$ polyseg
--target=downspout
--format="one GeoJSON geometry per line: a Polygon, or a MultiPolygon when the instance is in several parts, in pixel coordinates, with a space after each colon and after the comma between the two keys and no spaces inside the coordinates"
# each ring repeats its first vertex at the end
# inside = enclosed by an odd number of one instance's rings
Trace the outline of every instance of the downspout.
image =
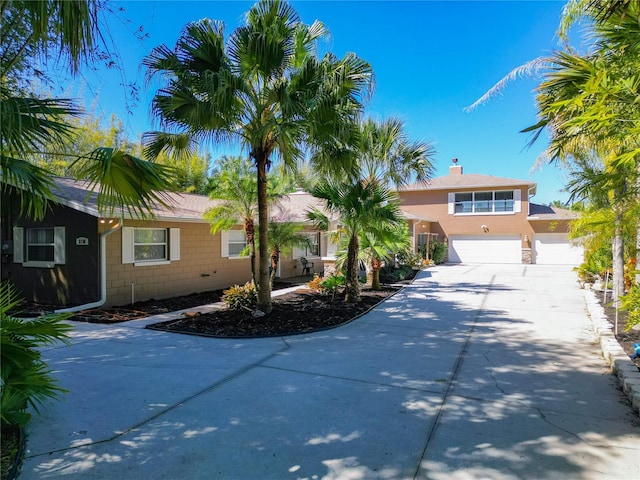
{"type": "Polygon", "coordinates": [[[100,236],[100,277],[101,297],[98,301],[72,307],[55,310],[54,313],[72,313],[88,309],[101,307],[105,304],[107,297],[107,283],[106,266],[107,262],[106,247],[106,237],[122,228],[123,224],[123,219],[121,218],[116,227],[110,229],[101,233],[100,236]]]}

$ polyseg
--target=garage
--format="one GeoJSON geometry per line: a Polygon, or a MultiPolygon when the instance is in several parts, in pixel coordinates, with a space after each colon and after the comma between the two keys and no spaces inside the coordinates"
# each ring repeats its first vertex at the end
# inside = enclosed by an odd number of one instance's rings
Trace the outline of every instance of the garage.
{"type": "Polygon", "coordinates": [[[453,235],[449,237],[449,263],[499,263],[518,264],[522,263],[521,240],[520,235],[453,235]]]}
{"type": "Polygon", "coordinates": [[[544,234],[535,234],[534,239],[534,263],[545,265],[568,265],[579,266],[583,261],[584,256],[582,246],[572,244],[566,233],[546,233],[544,234]]]}

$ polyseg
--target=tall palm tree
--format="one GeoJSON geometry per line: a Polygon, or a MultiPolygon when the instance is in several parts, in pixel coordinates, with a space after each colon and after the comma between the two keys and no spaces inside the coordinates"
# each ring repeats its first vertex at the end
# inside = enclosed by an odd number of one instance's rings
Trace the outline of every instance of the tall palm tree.
{"type": "Polygon", "coordinates": [[[364,120],[359,124],[360,134],[358,139],[357,158],[359,177],[368,181],[375,181],[388,186],[400,186],[412,181],[424,181],[429,179],[434,171],[432,160],[435,151],[429,143],[409,140],[404,129],[402,121],[396,118],[391,118],[381,121],[371,119],[364,120]]]}
{"type": "MultiPolygon", "coordinates": [[[[307,26],[301,22],[296,11],[284,0],[262,0],[254,5],[246,16],[246,23],[232,32],[226,42],[223,23],[206,19],[186,25],[173,50],[165,45],[157,46],[143,62],[150,78],[160,75],[166,84],[159,89],[152,102],[152,111],[168,133],[185,133],[198,140],[237,141],[247,150],[257,169],[258,220],[261,225],[267,225],[267,172],[277,157],[292,169],[297,162],[309,156],[345,169],[353,167],[345,153],[356,133],[355,122],[372,85],[371,65],[350,53],[341,59],[327,53],[320,59],[317,54],[317,42],[328,33],[319,21],[307,26]]],[[[272,309],[268,277],[269,269],[268,228],[260,230],[258,308],[267,313],[272,309]]],[[[147,137],[150,147],[156,151],[171,141],[169,136],[150,133],[147,137]]]]}
{"type": "MultiPolygon", "coordinates": [[[[70,99],[42,98],[31,91],[29,85],[35,59],[41,56],[64,58],[71,73],[76,74],[84,61],[91,58],[101,36],[97,19],[100,8],[99,2],[83,1],[44,0],[39,2],[2,0],[0,4],[0,13],[3,27],[0,51],[0,189],[4,195],[11,193],[19,197],[22,214],[37,218],[43,216],[52,197],[53,173],[45,167],[38,167],[24,160],[29,154],[53,148],[71,139],[73,128],[68,119],[81,115],[81,109],[70,99]]],[[[166,198],[161,192],[171,187],[171,168],[144,161],[114,148],[98,148],[91,152],[78,154],[75,164],[76,176],[88,181],[98,192],[98,205],[104,212],[111,212],[118,206],[138,216],[145,216],[155,203],[165,204],[166,198]]]]}
{"type": "MultiPolygon", "coordinates": [[[[360,302],[360,293],[358,275],[359,241],[360,235],[371,227],[385,223],[390,225],[403,223],[400,213],[399,201],[394,193],[376,182],[368,182],[362,181],[343,183],[323,181],[312,190],[312,195],[325,201],[327,212],[339,218],[340,227],[339,231],[347,243],[345,301],[351,303],[360,302]]],[[[326,227],[329,223],[328,215],[316,209],[309,213],[309,218],[321,228],[326,227]]]]}

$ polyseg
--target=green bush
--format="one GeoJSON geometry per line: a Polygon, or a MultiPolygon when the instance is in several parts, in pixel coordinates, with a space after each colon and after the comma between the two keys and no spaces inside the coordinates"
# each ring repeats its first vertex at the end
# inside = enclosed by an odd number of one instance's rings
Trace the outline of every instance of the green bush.
{"type": "Polygon", "coordinates": [[[620,297],[621,305],[621,310],[628,311],[628,316],[626,324],[626,329],[627,331],[636,325],[640,324],[640,285],[635,285],[628,291],[626,295],[620,297]]]}
{"type": "Polygon", "coordinates": [[[447,245],[443,242],[433,239],[429,246],[429,252],[430,250],[429,258],[436,264],[440,264],[444,262],[446,256],[447,250],[447,245]]]}
{"type": "Polygon", "coordinates": [[[327,295],[331,294],[332,301],[335,297],[345,285],[346,281],[345,277],[341,274],[333,274],[329,276],[324,278],[320,284],[321,292],[327,295]]]}
{"type": "Polygon", "coordinates": [[[248,282],[242,286],[237,285],[233,286],[228,289],[223,291],[222,301],[226,303],[228,307],[233,310],[241,310],[254,311],[257,305],[257,290],[252,282],[248,282]]]}
{"type": "Polygon", "coordinates": [[[53,398],[66,391],[57,385],[46,363],[42,360],[39,348],[59,341],[69,343],[68,332],[74,328],[70,325],[62,322],[71,315],[65,314],[49,314],[33,319],[22,319],[14,316],[21,299],[15,287],[4,281],[0,286],[0,419],[3,425],[25,425],[32,416],[25,411],[29,405],[38,413],[38,405],[48,398],[53,398]]]}
{"type": "Polygon", "coordinates": [[[412,266],[407,264],[402,265],[392,266],[385,266],[381,268],[380,273],[380,281],[383,283],[392,283],[413,278],[415,276],[415,272],[412,266]]]}

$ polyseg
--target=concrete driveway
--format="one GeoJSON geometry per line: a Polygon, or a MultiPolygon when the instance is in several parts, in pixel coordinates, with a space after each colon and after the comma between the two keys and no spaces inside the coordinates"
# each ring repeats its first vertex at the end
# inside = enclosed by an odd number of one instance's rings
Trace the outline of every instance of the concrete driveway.
{"type": "Polygon", "coordinates": [[[601,358],[585,308],[585,302],[570,268],[515,265],[458,265],[437,267],[421,273],[416,282],[350,325],[310,335],[254,340],[222,340],[144,330],[147,319],[114,326],[78,324],[72,345],[49,349],[44,354],[69,394],[50,404],[30,423],[28,449],[20,479],[66,478],[91,479],[537,479],[631,479],[640,477],[640,423],[601,358]]]}

